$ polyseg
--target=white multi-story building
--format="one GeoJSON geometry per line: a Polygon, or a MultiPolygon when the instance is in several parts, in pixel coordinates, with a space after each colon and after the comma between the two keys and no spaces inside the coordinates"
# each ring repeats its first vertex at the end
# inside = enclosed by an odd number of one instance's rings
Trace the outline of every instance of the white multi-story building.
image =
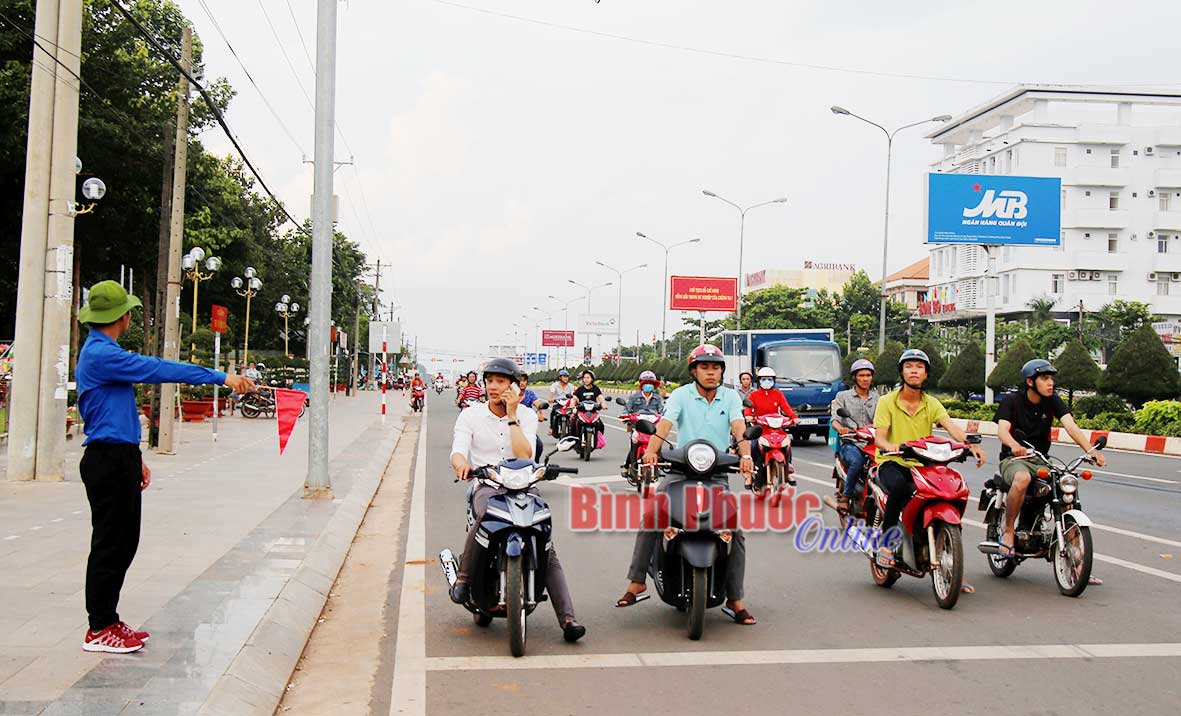
{"type": "MultiPolygon", "coordinates": [[[[1032,298],[1056,298],[1055,310],[1064,316],[1078,309],[1080,300],[1087,311],[1095,311],[1116,298],[1150,303],[1154,314],[1181,317],[1181,90],[1145,91],[1125,88],[1023,85],[940,126],[927,137],[944,148],[943,158],[931,165],[934,172],[1060,177],[1062,181],[1061,247],[1006,247],[992,249],[998,278],[995,304],[1000,315],[1025,311],[1032,298]]],[[[982,247],[963,245],[931,245],[929,297],[941,310],[932,320],[976,317],[987,304],[983,278],[988,265],[982,247]]]]}

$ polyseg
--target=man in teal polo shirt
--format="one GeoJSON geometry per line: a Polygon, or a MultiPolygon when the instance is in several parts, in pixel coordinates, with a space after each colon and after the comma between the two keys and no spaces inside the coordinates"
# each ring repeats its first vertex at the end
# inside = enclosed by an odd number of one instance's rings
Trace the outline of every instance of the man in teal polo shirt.
{"type": "MultiPolygon", "coordinates": [[[[659,459],[659,450],[675,425],[678,433],[678,442],[683,445],[700,438],[708,441],[720,452],[725,453],[729,448],[732,436],[738,445],[741,471],[745,477],[753,471],[750,443],[743,436],[746,427],[741,398],[736,391],[721,386],[725,368],[724,355],[716,346],[705,344],[694,349],[689,355],[689,370],[694,382],[673,391],[668,400],[661,420],[643,458],[645,465],[655,465],[659,459]]],[[[629,584],[626,592],[616,603],[617,608],[631,606],[646,599],[646,571],[659,536],[655,530],[642,530],[637,536],[636,543],[628,573],[629,584]]],[[[743,604],[743,590],[746,555],[744,534],[736,530],[727,578],[727,604],[724,611],[739,624],[752,625],[757,622],[743,604]]],[[[657,490],[665,491],[671,478],[666,476],[657,490]]]]}

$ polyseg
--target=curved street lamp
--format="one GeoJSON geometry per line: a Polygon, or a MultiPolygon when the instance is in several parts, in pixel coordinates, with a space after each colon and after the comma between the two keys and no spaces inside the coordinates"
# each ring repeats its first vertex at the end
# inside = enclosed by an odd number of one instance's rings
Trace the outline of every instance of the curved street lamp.
{"type": "Polygon", "coordinates": [[[637,231],[636,236],[647,240],[655,244],[663,249],[665,253],[664,272],[664,282],[662,312],[662,336],[661,355],[662,359],[667,358],[667,338],[666,327],[667,323],[668,299],[669,290],[668,283],[669,278],[668,274],[669,252],[676,247],[700,242],[701,238],[695,238],[669,245],[665,244],[637,231]]]}
{"type": "Polygon", "coordinates": [[[235,292],[246,298],[246,312],[244,338],[243,364],[248,364],[248,350],[250,309],[251,299],[261,290],[262,282],[257,276],[255,268],[247,266],[244,272],[245,280],[241,277],[234,277],[231,281],[231,285],[235,292]]]}
{"type": "MultiPolygon", "coordinates": [[[[199,286],[200,282],[211,278],[222,266],[222,260],[215,256],[206,256],[205,250],[198,246],[194,246],[182,259],[181,264],[183,276],[193,282],[193,303],[191,336],[195,334],[197,327],[198,301],[199,286]],[[204,266],[208,273],[201,273],[202,261],[204,266]]],[[[190,361],[195,363],[195,341],[191,341],[190,350],[190,361]]]]}
{"type": "Polygon", "coordinates": [[[284,320],[284,335],[285,355],[290,357],[289,348],[289,319],[295,317],[298,313],[300,309],[300,304],[296,302],[292,302],[289,295],[284,294],[275,305],[275,310],[284,320]]]}
{"type": "Polygon", "coordinates": [[[772,204],[787,203],[787,198],[783,197],[759,203],[743,208],[737,204],[709,190],[702,190],[703,194],[708,197],[715,198],[735,208],[740,214],[740,228],[738,270],[738,287],[736,321],[736,328],[741,330],[743,283],[745,279],[743,261],[744,237],[744,225],[746,213],[755,208],[772,204]]]}
{"type": "Polygon", "coordinates": [[[648,267],[647,263],[640,264],[627,269],[620,270],[601,261],[595,261],[596,264],[616,273],[619,281],[618,292],[618,299],[617,318],[619,322],[617,338],[617,345],[621,353],[622,341],[622,303],[623,275],[627,273],[648,267]]]}
{"type": "Polygon", "coordinates": [[[901,126],[891,131],[879,124],[839,106],[833,106],[829,109],[833,114],[852,117],[877,128],[883,132],[887,140],[887,151],[883,240],[882,276],[880,288],[879,343],[879,354],[884,349],[886,313],[886,290],[889,220],[890,174],[892,155],[892,144],[894,136],[901,130],[932,122],[948,122],[952,117],[946,114],[933,117],[901,126]]]}

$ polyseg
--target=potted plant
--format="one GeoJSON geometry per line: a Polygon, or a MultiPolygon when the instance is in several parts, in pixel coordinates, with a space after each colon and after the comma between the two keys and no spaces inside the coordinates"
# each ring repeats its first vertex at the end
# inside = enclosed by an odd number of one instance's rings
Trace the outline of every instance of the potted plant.
{"type": "Polygon", "coordinates": [[[187,422],[203,422],[206,417],[212,416],[213,404],[211,387],[207,386],[187,386],[182,389],[182,398],[181,407],[182,419],[187,422]]]}

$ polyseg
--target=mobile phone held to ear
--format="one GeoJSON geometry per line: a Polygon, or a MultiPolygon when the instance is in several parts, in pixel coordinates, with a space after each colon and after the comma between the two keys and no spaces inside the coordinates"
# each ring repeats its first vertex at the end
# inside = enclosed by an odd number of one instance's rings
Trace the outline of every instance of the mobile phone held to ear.
{"type": "Polygon", "coordinates": [[[512,384],[511,385],[511,390],[513,391],[515,395],[519,396],[521,392],[521,390],[518,384],[514,383],[512,384]]]}

